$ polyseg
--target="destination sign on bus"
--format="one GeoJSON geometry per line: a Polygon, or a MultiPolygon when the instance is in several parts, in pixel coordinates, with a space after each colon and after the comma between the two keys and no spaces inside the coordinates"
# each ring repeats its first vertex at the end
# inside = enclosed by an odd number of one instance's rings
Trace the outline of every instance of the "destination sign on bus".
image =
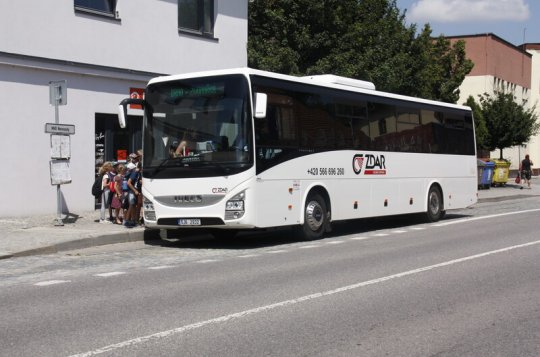
{"type": "Polygon", "coordinates": [[[182,88],[171,88],[170,94],[171,98],[186,98],[206,96],[212,96],[222,94],[224,94],[224,84],[205,84],[207,85],[182,88]]]}

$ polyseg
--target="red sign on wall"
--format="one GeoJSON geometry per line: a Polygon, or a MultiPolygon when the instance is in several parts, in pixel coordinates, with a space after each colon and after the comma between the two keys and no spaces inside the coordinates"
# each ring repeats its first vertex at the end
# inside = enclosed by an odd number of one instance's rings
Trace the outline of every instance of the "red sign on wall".
{"type": "Polygon", "coordinates": [[[126,162],[127,160],[127,150],[124,150],[121,149],[117,150],[117,161],[120,162],[126,162]]]}
{"type": "MultiPolygon", "coordinates": [[[[142,88],[130,88],[130,98],[133,99],[144,99],[144,89],[142,88]]],[[[142,105],[132,104],[130,105],[130,109],[142,109],[142,105]]]]}

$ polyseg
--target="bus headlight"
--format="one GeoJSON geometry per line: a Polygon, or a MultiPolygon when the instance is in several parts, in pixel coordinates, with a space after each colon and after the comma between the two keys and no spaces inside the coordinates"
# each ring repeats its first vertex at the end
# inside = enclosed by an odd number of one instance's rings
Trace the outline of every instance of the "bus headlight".
{"type": "Polygon", "coordinates": [[[244,191],[236,195],[226,202],[225,213],[225,220],[238,219],[244,215],[245,211],[244,203],[245,199],[245,191],[244,191]]]}
{"type": "Polygon", "coordinates": [[[143,197],[143,205],[144,219],[150,221],[155,221],[156,219],[155,210],[152,201],[151,201],[145,197],[143,197]]]}
{"type": "Polygon", "coordinates": [[[226,210],[231,211],[236,211],[238,210],[243,211],[244,209],[244,201],[227,201],[226,208],[226,210]]]}

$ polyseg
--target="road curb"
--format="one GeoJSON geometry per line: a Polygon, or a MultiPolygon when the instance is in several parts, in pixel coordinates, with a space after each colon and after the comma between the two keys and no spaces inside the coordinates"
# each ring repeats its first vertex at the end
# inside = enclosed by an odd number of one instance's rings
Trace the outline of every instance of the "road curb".
{"type": "Polygon", "coordinates": [[[539,197],[540,195],[532,194],[520,194],[516,195],[508,196],[490,197],[479,199],[478,199],[477,203],[497,202],[509,200],[518,199],[530,198],[539,197]]]}
{"type": "Polygon", "coordinates": [[[152,237],[150,237],[146,234],[144,229],[140,230],[121,232],[116,232],[108,234],[97,235],[69,241],[62,242],[41,247],[21,251],[0,256],[0,259],[6,259],[20,257],[24,257],[36,255],[52,254],[64,251],[87,248],[105,245],[131,242],[147,240],[152,237]]]}

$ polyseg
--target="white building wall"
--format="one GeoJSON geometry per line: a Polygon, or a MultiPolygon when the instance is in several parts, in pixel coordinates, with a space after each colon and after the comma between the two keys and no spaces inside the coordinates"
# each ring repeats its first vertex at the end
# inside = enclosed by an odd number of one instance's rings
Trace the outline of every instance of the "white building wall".
{"type": "MultiPolygon", "coordinates": [[[[533,55],[532,59],[531,84],[531,93],[530,102],[531,106],[536,105],[536,114],[538,117],[538,122],[540,122],[540,50],[529,50],[527,51],[533,55]]],[[[540,167],[540,133],[539,133],[531,139],[526,148],[525,153],[530,155],[535,167],[540,167]]]]}
{"type": "Polygon", "coordinates": [[[59,107],[60,123],[75,125],[76,131],[71,137],[71,151],[70,168],[72,183],[62,185],[63,211],[75,213],[93,210],[95,202],[90,192],[95,170],[95,113],[116,114],[118,103],[129,95],[129,87],[142,88],[155,74],[170,74],[247,65],[247,0],[215,0],[215,40],[177,32],[177,0],[118,0],[119,21],[75,12],[73,0],[0,0],[0,98],[0,122],[2,130],[0,149],[5,170],[0,177],[3,203],[0,207],[0,217],[17,216],[56,212],[56,187],[50,183],[50,134],[44,133],[45,123],[55,123],[55,108],[49,104],[49,81],[68,80],[67,105],[59,107]]]}
{"type": "MultiPolygon", "coordinates": [[[[473,96],[476,101],[479,102],[478,95],[486,93],[490,95],[494,95],[496,86],[503,84],[506,86],[513,85],[489,75],[483,76],[467,76],[460,87],[460,95],[459,104],[464,104],[469,96],[473,96]]],[[[531,138],[530,142],[525,145],[508,148],[503,149],[503,158],[510,161],[512,170],[517,170],[521,161],[524,157],[526,153],[530,153],[532,158],[532,153],[538,149],[539,135],[535,137],[531,138]]],[[[538,92],[530,89],[515,85],[513,86],[516,103],[521,103],[525,100],[525,108],[531,108],[538,100],[538,92]]],[[[495,150],[489,155],[493,159],[498,159],[500,156],[500,150],[495,150]]],[[[536,83],[537,86],[540,86],[540,78],[534,79],[534,66],[533,69],[533,79],[532,83],[536,83]]],[[[537,113],[540,112],[540,108],[537,108],[537,113]]],[[[533,56],[533,67],[535,62],[533,56]]],[[[536,163],[533,159],[536,168],[536,163]]]]}
{"type": "Polygon", "coordinates": [[[247,65],[247,0],[215,0],[215,14],[214,40],[178,32],[178,12],[176,0],[118,0],[117,5],[120,20],[110,19],[74,11],[74,0],[0,0],[0,51],[42,57],[145,71],[170,74],[208,69],[239,67],[247,65]]]}
{"type": "Polygon", "coordinates": [[[49,165],[50,155],[50,134],[45,133],[45,123],[55,123],[55,109],[49,103],[49,81],[60,80],[68,80],[68,104],[59,108],[60,123],[75,125],[75,135],[71,135],[71,150],[70,169],[73,183],[62,185],[62,191],[65,203],[64,210],[71,212],[86,211],[94,209],[94,199],[90,194],[90,188],[93,181],[95,156],[94,147],[95,143],[94,136],[95,113],[114,113],[120,101],[127,96],[127,87],[143,87],[146,82],[138,80],[119,80],[115,78],[99,77],[24,67],[12,67],[0,64],[0,94],[4,104],[0,106],[0,118],[2,125],[2,138],[0,145],[4,165],[7,169],[0,178],[0,185],[4,188],[2,196],[4,204],[0,205],[0,216],[15,216],[34,213],[56,213],[56,186],[51,186],[49,165]]]}

